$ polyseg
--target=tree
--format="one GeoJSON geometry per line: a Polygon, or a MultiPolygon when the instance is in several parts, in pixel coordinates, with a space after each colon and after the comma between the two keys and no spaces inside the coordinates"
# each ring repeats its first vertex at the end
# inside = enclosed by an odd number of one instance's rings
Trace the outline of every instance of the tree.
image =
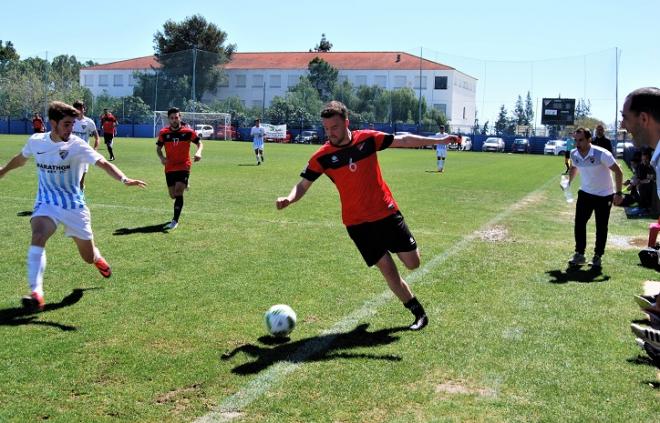
{"type": "Polygon", "coordinates": [[[516,125],[528,125],[529,123],[523,106],[523,102],[521,97],[522,96],[518,95],[513,113],[513,119],[516,125]]]}
{"type": "Polygon", "coordinates": [[[312,85],[317,91],[321,100],[326,101],[331,100],[331,95],[338,78],[338,70],[333,67],[327,62],[319,57],[315,57],[312,61],[309,62],[308,67],[309,73],[308,78],[312,85]]]}
{"type": "MultiPolygon", "coordinates": [[[[161,78],[167,83],[183,83],[192,89],[193,79],[195,80],[195,96],[194,100],[199,101],[205,92],[215,90],[223,74],[218,66],[229,61],[236,48],[234,44],[224,45],[228,35],[214,24],[206,21],[203,16],[198,14],[187,18],[179,23],[169,20],[165,22],[162,32],[158,31],[154,36],[155,55],[161,66],[161,78]]],[[[188,91],[192,95],[192,90],[188,91]]]]}
{"type": "Polygon", "coordinates": [[[319,52],[326,52],[330,51],[333,46],[326,38],[325,33],[322,33],[322,37],[320,43],[318,44],[314,47],[314,51],[319,52]]]}
{"type": "MultiPolygon", "coordinates": [[[[418,116],[419,100],[412,88],[407,87],[405,88],[400,88],[389,92],[391,103],[391,112],[392,122],[409,123],[414,123],[415,121],[411,116],[418,116]]],[[[426,105],[425,101],[422,102],[422,113],[425,114],[426,105]]]]}
{"type": "Polygon", "coordinates": [[[501,135],[505,133],[508,129],[509,123],[507,115],[507,111],[504,105],[501,105],[500,111],[498,115],[498,118],[495,123],[494,128],[495,126],[495,131],[497,135],[501,135]]]}
{"type": "Polygon", "coordinates": [[[591,116],[590,108],[591,106],[590,100],[585,101],[584,99],[579,99],[576,105],[575,112],[575,120],[580,119],[591,116]]]}
{"type": "Polygon", "coordinates": [[[480,133],[482,135],[488,135],[490,131],[489,125],[489,121],[486,121],[483,126],[480,133]]]}
{"type": "Polygon", "coordinates": [[[0,64],[4,64],[5,62],[12,61],[17,61],[21,58],[17,53],[11,41],[7,41],[3,46],[3,40],[0,40],[0,64]]]}
{"type": "Polygon", "coordinates": [[[525,114],[528,126],[529,125],[533,125],[534,123],[534,109],[533,104],[530,93],[528,90],[525,102],[525,114]]]}

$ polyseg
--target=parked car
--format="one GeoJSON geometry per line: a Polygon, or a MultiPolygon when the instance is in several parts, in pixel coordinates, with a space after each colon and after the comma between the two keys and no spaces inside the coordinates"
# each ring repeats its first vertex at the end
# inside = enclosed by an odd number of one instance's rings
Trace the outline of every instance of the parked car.
{"type": "Polygon", "coordinates": [[[629,141],[621,141],[616,144],[616,157],[619,158],[623,158],[625,150],[631,149],[635,148],[633,143],[629,141]]]}
{"type": "Polygon", "coordinates": [[[470,151],[472,148],[472,142],[471,137],[467,136],[462,136],[462,140],[460,148],[460,150],[465,151],[470,151]]]}
{"type": "Polygon", "coordinates": [[[563,154],[567,149],[566,145],[566,141],[562,140],[550,140],[545,143],[544,149],[544,154],[548,154],[557,155],[563,154]]]}
{"type": "Polygon", "coordinates": [[[484,142],[482,146],[482,151],[504,152],[505,148],[505,143],[503,139],[499,137],[488,137],[484,142]]]}
{"type": "Polygon", "coordinates": [[[214,133],[214,129],[212,125],[202,124],[197,124],[195,127],[195,131],[200,138],[204,139],[208,139],[212,137],[214,133]]]}
{"type": "Polygon", "coordinates": [[[531,146],[529,140],[525,138],[515,138],[512,147],[512,152],[515,153],[530,153],[531,151],[531,146]]]}
{"type": "Polygon", "coordinates": [[[240,132],[233,126],[219,125],[216,131],[216,139],[221,140],[241,140],[240,132]]]}
{"type": "Polygon", "coordinates": [[[318,133],[314,130],[305,130],[300,133],[300,134],[296,136],[295,141],[297,143],[302,143],[309,144],[314,142],[318,140],[319,138],[318,133]]]}

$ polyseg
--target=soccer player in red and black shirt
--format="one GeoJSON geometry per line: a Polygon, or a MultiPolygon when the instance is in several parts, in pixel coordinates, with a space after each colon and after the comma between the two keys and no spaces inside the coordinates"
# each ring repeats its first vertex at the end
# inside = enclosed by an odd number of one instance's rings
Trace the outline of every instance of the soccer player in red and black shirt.
{"type": "Polygon", "coordinates": [[[175,107],[168,110],[168,120],[170,125],[162,129],[159,134],[157,144],[157,154],[165,168],[165,175],[170,197],[174,200],[174,216],[167,229],[175,229],[178,225],[179,218],[183,207],[183,195],[188,183],[192,163],[190,155],[190,144],[195,143],[196,151],[193,158],[196,163],[201,160],[203,146],[199,137],[191,127],[181,125],[181,118],[179,109],[175,107]],[[165,147],[165,157],[162,151],[165,147]]]}
{"type": "Polygon", "coordinates": [[[321,112],[327,142],[314,153],[301,175],[301,179],[286,197],[279,197],[276,202],[277,209],[282,209],[301,199],[316,179],[324,173],[333,181],[339,192],[342,209],[342,218],[347,230],[368,266],[376,265],[383,275],[390,289],[414,315],[415,319],[409,329],[418,330],[428,325],[428,318],[422,306],[413,294],[409,286],[401,276],[390,253],[396,253],[407,269],[416,269],[420,264],[420,257],[416,242],[408,228],[387,185],[383,180],[377,158],[377,151],[390,147],[418,147],[440,143],[447,144],[458,141],[457,137],[449,135],[441,139],[410,135],[395,136],[372,130],[350,131],[347,107],[339,101],[330,101],[321,112]]]}

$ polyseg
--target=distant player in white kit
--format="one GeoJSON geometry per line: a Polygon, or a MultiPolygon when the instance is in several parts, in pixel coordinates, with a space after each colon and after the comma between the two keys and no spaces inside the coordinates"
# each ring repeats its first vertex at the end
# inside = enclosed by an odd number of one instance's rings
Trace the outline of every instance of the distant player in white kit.
{"type": "MultiPolygon", "coordinates": [[[[99,141],[99,135],[95,124],[93,120],[84,114],[86,110],[84,103],[80,100],[78,100],[73,103],[73,107],[79,112],[79,116],[74,120],[73,131],[72,133],[85,141],[85,142],[89,143],[90,134],[95,140],[93,149],[98,151],[99,141]]],[[[80,186],[81,190],[84,190],[85,186],[84,182],[86,174],[89,168],[89,165],[85,165],[83,173],[80,182],[80,186]]]]}
{"type": "MultiPolygon", "coordinates": [[[[447,144],[436,144],[437,168],[437,172],[444,173],[444,166],[447,154],[447,144]]],[[[440,132],[436,133],[436,137],[443,138],[447,136],[445,132],[445,126],[439,125],[440,132]]]]}
{"type": "Polygon", "coordinates": [[[0,178],[10,171],[24,165],[30,156],[35,158],[38,177],[38,188],[31,220],[32,236],[27,258],[28,279],[31,295],[23,298],[23,306],[31,310],[43,310],[45,306],[43,284],[46,261],[45,244],[55,232],[59,223],[64,225],[66,235],[73,239],[84,261],[94,265],[105,278],[112,276],[111,268],[94,245],[90,213],[85,201],[84,193],[80,188],[80,180],[85,164],[95,164],[107,172],[110,176],[126,185],[145,187],[146,183],[140,180],[129,179],[117,167],[106,161],[103,157],[80,138],[72,134],[75,119],[80,113],[70,105],[56,101],[49,104],[48,117],[52,131],[45,133],[37,133],[30,137],[20,153],[13,157],[5,166],[0,168],[0,178]]]}
{"type": "Polygon", "coordinates": [[[264,161],[263,154],[264,143],[265,129],[260,126],[260,119],[255,119],[255,125],[251,129],[250,134],[253,139],[253,146],[258,166],[264,161]]]}

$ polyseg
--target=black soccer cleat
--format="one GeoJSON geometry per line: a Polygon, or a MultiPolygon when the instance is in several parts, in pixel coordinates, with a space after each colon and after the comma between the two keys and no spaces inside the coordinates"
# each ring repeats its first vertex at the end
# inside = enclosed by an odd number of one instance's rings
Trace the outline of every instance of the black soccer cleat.
{"type": "Polygon", "coordinates": [[[415,319],[417,320],[415,320],[409,327],[409,329],[415,331],[420,330],[427,326],[428,324],[428,318],[426,314],[425,314],[415,319]]]}

